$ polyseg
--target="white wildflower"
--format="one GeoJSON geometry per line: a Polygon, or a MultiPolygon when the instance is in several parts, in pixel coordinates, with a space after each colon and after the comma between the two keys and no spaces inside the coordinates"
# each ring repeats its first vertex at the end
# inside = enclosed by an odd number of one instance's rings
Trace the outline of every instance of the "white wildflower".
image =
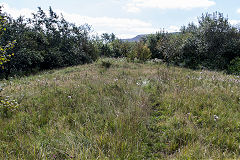
{"type": "Polygon", "coordinates": [[[219,118],[217,115],[214,115],[214,121],[217,121],[219,118]]]}
{"type": "Polygon", "coordinates": [[[147,85],[149,82],[148,80],[144,80],[142,83],[143,86],[147,85]]]}

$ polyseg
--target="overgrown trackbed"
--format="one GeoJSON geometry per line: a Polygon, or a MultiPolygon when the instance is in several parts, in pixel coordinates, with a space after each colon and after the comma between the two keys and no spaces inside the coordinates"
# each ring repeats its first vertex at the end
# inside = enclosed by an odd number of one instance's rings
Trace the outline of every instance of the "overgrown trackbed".
{"type": "Polygon", "coordinates": [[[93,64],[71,67],[59,70],[54,70],[32,76],[2,81],[5,85],[3,93],[18,101],[21,106],[16,110],[11,112],[8,118],[0,117],[0,159],[213,159],[230,158],[235,159],[240,158],[240,79],[236,76],[230,76],[215,72],[203,71],[195,71],[173,67],[168,67],[163,64],[148,63],[144,64],[129,63],[124,59],[103,59],[93,64]],[[111,63],[110,68],[105,68],[101,65],[103,60],[111,63]]]}

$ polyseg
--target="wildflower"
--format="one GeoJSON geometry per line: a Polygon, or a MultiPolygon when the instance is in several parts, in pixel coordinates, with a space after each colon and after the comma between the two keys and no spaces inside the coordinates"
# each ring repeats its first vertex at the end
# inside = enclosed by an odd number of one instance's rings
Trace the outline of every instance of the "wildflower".
{"type": "Polygon", "coordinates": [[[219,118],[217,115],[214,115],[214,121],[217,121],[219,118]]]}
{"type": "Polygon", "coordinates": [[[150,83],[146,80],[142,82],[143,85],[147,85],[145,84],[150,83]]]}
{"type": "Polygon", "coordinates": [[[67,97],[70,99],[73,97],[69,96],[67,97]]]}

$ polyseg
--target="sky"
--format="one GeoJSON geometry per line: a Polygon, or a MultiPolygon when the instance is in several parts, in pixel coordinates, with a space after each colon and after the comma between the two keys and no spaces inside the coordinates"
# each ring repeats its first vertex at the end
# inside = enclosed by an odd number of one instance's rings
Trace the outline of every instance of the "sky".
{"type": "Polygon", "coordinates": [[[60,15],[61,14],[70,22],[80,25],[87,23],[91,26],[94,32],[100,35],[103,33],[113,33],[120,38],[131,38],[140,34],[148,34],[163,30],[170,32],[175,32],[180,30],[181,26],[186,25],[191,22],[197,23],[200,16],[204,13],[212,13],[216,11],[223,13],[226,18],[227,16],[231,24],[236,25],[240,23],[240,0],[1,0],[0,5],[4,5],[3,11],[8,13],[15,18],[21,15],[27,17],[31,17],[31,13],[36,12],[38,7],[40,7],[47,12],[50,5],[54,11],[60,15]]]}

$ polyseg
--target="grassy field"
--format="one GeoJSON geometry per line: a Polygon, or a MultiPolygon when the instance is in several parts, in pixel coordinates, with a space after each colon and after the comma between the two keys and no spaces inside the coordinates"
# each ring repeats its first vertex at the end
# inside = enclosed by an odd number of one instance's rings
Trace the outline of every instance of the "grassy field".
{"type": "Polygon", "coordinates": [[[144,64],[130,63],[123,59],[101,59],[97,63],[44,72],[33,76],[0,81],[4,86],[3,95],[9,99],[16,100],[19,106],[15,109],[0,107],[0,159],[47,159],[51,160],[58,159],[137,159],[240,159],[240,78],[236,76],[231,76],[221,73],[206,71],[196,71],[149,62],[144,64]]]}

